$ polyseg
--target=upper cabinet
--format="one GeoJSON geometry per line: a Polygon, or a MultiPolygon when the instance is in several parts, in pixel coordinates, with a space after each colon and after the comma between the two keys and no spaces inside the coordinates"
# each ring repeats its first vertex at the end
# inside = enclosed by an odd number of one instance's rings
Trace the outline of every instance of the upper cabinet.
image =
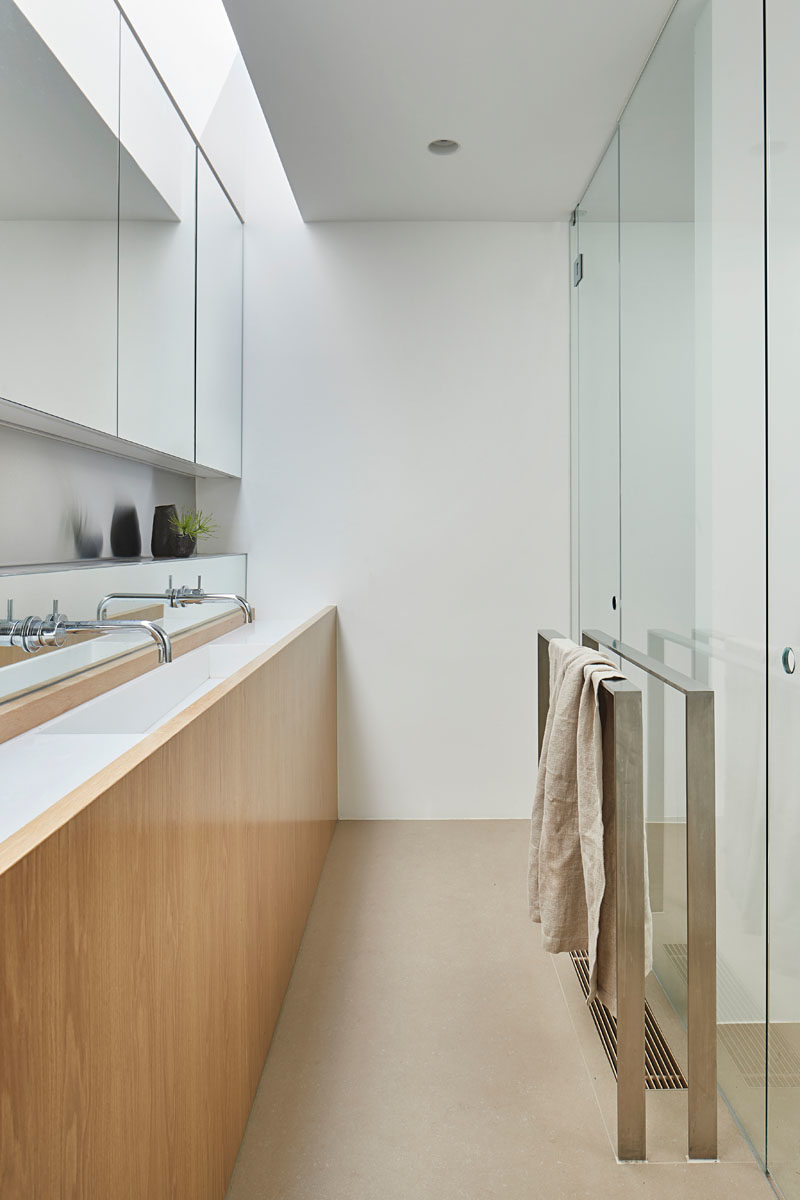
{"type": "Polygon", "coordinates": [[[0,398],[111,434],[116,434],[116,330],[118,147],[117,127],[120,14],[103,0],[80,0],[67,21],[62,7],[50,0],[0,0],[0,253],[0,398]]]}
{"type": "Polygon", "coordinates": [[[243,230],[241,221],[202,154],[197,155],[197,294],[196,381],[196,463],[232,475],[241,475],[242,342],[243,230]]]}
{"type": "Polygon", "coordinates": [[[131,31],[123,24],[121,38],[120,85],[119,292],[119,373],[118,378],[119,436],[184,459],[194,460],[194,354],[196,203],[195,192],[195,143],[131,31]]]}
{"type": "Polygon", "coordinates": [[[0,177],[0,419],[194,474],[241,474],[242,224],[137,40],[112,0],[0,0],[0,151],[5,168],[0,177]]]}

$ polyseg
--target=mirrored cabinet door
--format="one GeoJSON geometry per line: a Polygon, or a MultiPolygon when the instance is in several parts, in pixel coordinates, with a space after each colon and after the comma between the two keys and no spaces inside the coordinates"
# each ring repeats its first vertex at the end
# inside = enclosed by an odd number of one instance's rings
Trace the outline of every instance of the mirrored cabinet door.
{"type": "Polygon", "coordinates": [[[194,142],[144,54],[129,29],[123,23],[120,68],[119,356],[119,437],[192,461],[194,457],[194,372],[195,180],[196,158],[194,142]]]}
{"type": "Polygon", "coordinates": [[[235,476],[241,475],[242,336],[243,232],[241,221],[202,155],[198,153],[197,182],[197,321],[196,356],[196,463],[235,476]]]}
{"type": "Polygon", "coordinates": [[[61,0],[0,0],[0,235],[0,398],[111,434],[116,433],[116,338],[117,240],[119,11],[105,0],[76,0],[67,19],[61,0]]]}

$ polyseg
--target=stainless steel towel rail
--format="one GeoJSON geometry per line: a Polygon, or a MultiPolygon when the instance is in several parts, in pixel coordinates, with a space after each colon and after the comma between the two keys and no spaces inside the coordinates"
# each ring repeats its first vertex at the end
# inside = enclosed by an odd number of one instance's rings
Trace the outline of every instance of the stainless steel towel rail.
{"type": "MultiPolygon", "coordinates": [[[[715,751],[714,693],[705,685],[601,631],[593,629],[583,631],[583,645],[596,649],[603,647],[660,682],[684,695],[685,701],[686,782],[687,928],[688,987],[687,1009],[688,1151],[689,1159],[717,1159],[716,932],[715,751]]],[[[663,707],[656,710],[651,701],[649,709],[650,720],[660,711],[663,720],[663,707]]]]}
{"type": "MultiPolygon", "coordinates": [[[[653,824],[648,848],[650,852],[651,901],[654,911],[662,911],[664,906],[664,854],[663,825],[654,824],[665,815],[665,749],[666,735],[665,712],[665,692],[656,679],[650,678],[648,682],[646,705],[648,738],[647,773],[647,789],[648,811],[653,824]]],[[[665,629],[650,629],[647,635],[647,654],[661,663],[666,662],[666,646],[670,644],[691,652],[691,672],[694,679],[708,686],[710,660],[714,659],[735,662],[735,658],[709,642],[709,632],[693,630],[691,638],[665,629]]]]}
{"type": "MultiPolygon", "coordinates": [[[[600,686],[599,699],[602,730],[604,809],[610,797],[614,799],[613,835],[616,839],[616,880],[617,1074],[617,1156],[624,1161],[643,1161],[646,1157],[645,1017],[644,852],[642,692],[628,680],[607,680],[600,686]]],[[[549,701],[549,640],[562,636],[554,630],[540,630],[538,634],[538,739],[540,756],[549,701]]]]}

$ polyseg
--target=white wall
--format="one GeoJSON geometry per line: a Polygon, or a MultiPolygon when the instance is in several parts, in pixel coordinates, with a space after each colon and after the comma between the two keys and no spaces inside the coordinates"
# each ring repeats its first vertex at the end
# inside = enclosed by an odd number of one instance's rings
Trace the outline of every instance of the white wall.
{"type": "MultiPolygon", "coordinates": [[[[396,818],[522,817],[530,810],[535,771],[535,634],[537,626],[569,627],[567,260],[566,225],[377,223],[300,227],[290,248],[247,226],[244,481],[228,517],[228,542],[248,548],[250,594],[263,611],[288,615],[336,601],[340,612],[340,799],[342,816],[396,818]]],[[[231,484],[200,483],[199,500],[219,512],[234,498],[231,484]]]]}
{"type": "Polygon", "coordinates": [[[76,557],[73,541],[64,519],[72,505],[86,510],[90,528],[102,531],[104,538],[103,555],[110,556],[109,535],[111,516],[116,502],[134,504],[138,511],[144,554],[148,554],[154,505],[164,503],[193,504],[195,480],[101,453],[0,425],[0,513],[4,514],[0,561],[3,565],[63,561],[76,557]]]}
{"type": "Polygon", "coordinates": [[[568,267],[566,225],[423,223],[302,225],[260,113],[252,122],[245,236],[245,393],[243,482],[203,481],[197,498],[222,521],[222,543],[248,549],[250,594],[262,611],[291,616],[334,601],[340,611],[340,791],[343,816],[392,818],[521,817],[529,812],[535,773],[535,631],[539,625],[569,626],[568,267]]]}

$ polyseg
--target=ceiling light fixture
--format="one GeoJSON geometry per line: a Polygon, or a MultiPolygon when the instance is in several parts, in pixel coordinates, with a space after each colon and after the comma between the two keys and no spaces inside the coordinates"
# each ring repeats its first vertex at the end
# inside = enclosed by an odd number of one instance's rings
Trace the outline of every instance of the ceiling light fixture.
{"type": "Polygon", "coordinates": [[[441,138],[430,142],[427,149],[433,154],[438,155],[445,155],[452,154],[460,149],[460,144],[453,140],[445,138],[441,138]]]}

